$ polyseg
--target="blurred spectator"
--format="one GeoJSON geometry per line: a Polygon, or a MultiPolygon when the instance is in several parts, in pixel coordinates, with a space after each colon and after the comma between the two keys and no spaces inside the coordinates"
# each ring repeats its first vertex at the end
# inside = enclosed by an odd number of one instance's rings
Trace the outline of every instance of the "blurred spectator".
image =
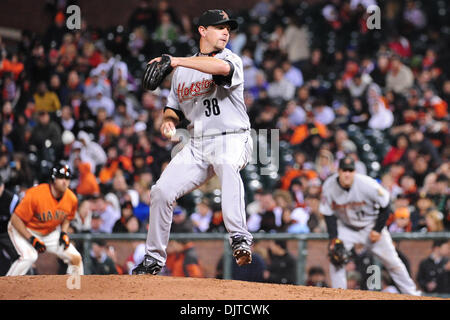
{"type": "Polygon", "coordinates": [[[409,141],[407,135],[403,134],[401,134],[396,137],[395,138],[395,145],[391,146],[388,152],[384,157],[383,162],[382,160],[382,165],[386,166],[391,164],[392,163],[399,162],[402,158],[409,145],[409,141]]]}
{"type": "Polygon", "coordinates": [[[171,233],[189,233],[194,232],[193,229],[192,221],[191,220],[187,218],[187,214],[185,209],[179,206],[176,206],[173,211],[173,215],[171,227],[171,233]]]}
{"type": "Polygon", "coordinates": [[[92,211],[99,215],[102,221],[99,230],[101,232],[112,233],[114,225],[117,220],[121,218],[121,214],[119,210],[117,210],[114,206],[107,202],[104,195],[102,193],[95,195],[95,199],[92,200],[92,211]]]}
{"type": "Polygon", "coordinates": [[[82,144],[80,152],[80,158],[82,162],[86,162],[90,164],[90,168],[92,172],[96,172],[98,166],[106,164],[107,160],[107,156],[105,152],[101,146],[97,142],[93,141],[88,133],[84,131],[80,131],[78,134],[78,139],[82,144]]]}
{"type": "Polygon", "coordinates": [[[402,208],[397,208],[390,218],[387,222],[389,232],[393,233],[400,232],[411,232],[412,230],[412,224],[410,218],[410,213],[408,208],[406,207],[400,207],[402,208]]]}
{"type": "Polygon", "coordinates": [[[86,274],[103,275],[114,274],[118,274],[114,261],[109,257],[107,253],[108,249],[105,240],[93,240],[91,249],[90,254],[90,258],[91,260],[89,265],[90,267],[86,274]]]}
{"type": "Polygon", "coordinates": [[[333,109],[325,104],[325,101],[319,98],[313,102],[312,106],[314,115],[314,119],[319,123],[325,125],[330,125],[335,119],[335,115],[333,109]]]}
{"type": "Polygon", "coordinates": [[[32,130],[29,142],[33,149],[37,154],[39,160],[45,160],[51,163],[55,161],[61,157],[63,144],[62,143],[61,135],[61,131],[59,127],[56,122],[52,121],[48,112],[46,111],[39,111],[38,116],[38,122],[36,126],[32,130]]]}
{"type": "Polygon", "coordinates": [[[370,273],[367,272],[369,266],[374,265],[375,261],[372,253],[365,248],[363,244],[355,244],[351,250],[351,255],[350,259],[351,261],[350,266],[354,265],[354,270],[349,270],[350,276],[349,275],[350,282],[358,281],[358,283],[351,284],[355,289],[358,288],[362,290],[368,290],[367,285],[367,280],[370,276],[370,273]]]}
{"type": "Polygon", "coordinates": [[[107,184],[111,183],[114,177],[118,170],[124,170],[128,172],[131,171],[132,165],[132,161],[127,157],[123,155],[119,155],[118,147],[115,145],[110,145],[107,149],[107,160],[104,166],[100,170],[98,176],[101,184],[107,184]]]}
{"type": "MultiPolygon", "coordinates": [[[[107,233],[102,229],[101,229],[103,222],[103,218],[102,220],[101,214],[97,213],[96,211],[92,211],[91,218],[91,233],[107,233]]],[[[91,204],[90,207],[93,208],[95,207],[91,204]]]]}
{"type": "Polygon", "coordinates": [[[417,276],[417,282],[422,290],[427,293],[450,293],[450,282],[449,278],[450,274],[450,263],[448,259],[449,247],[448,240],[434,240],[432,246],[432,251],[428,258],[425,259],[420,262],[419,269],[417,276]]]}
{"type": "Polygon", "coordinates": [[[444,231],[444,223],[443,225],[444,216],[441,211],[434,210],[428,211],[425,217],[426,227],[426,232],[440,232],[444,231]]]}
{"type": "Polygon", "coordinates": [[[386,79],[386,90],[392,90],[396,93],[401,94],[407,94],[407,90],[413,85],[414,80],[414,76],[410,68],[403,64],[399,56],[393,56],[391,59],[390,69],[387,74],[386,79]]]}
{"type": "Polygon", "coordinates": [[[294,64],[301,64],[310,58],[310,46],[309,31],[307,25],[300,22],[298,18],[292,16],[288,18],[288,22],[285,30],[280,40],[280,48],[287,53],[288,60],[294,64]]]}
{"type": "Polygon", "coordinates": [[[211,232],[226,233],[227,231],[225,227],[222,210],[221,205],[221,203],[213,203],[212,206],[212,216],[209,227],[207,231],[207,232],[211,232]]]}
{"type": "Polygon", "coordinates": [[[272,74],[273,80],[269,84],[267,88],[267,92],[269,97],[273,99],[280,98],[284,100],[284,101],[288,101],[294,98],[295,92],[295,86],[287,77],[284,70],[278,67],[274,69],[272,74]]]}
{"type": "Polygon", "coordinates": [[[77,161],[76,164],[79,174],[79,180],[76,189],[77,194],[83,196],[88,196],[100,193],[100,188],[95,176],[91,170],[91,164],[86,162],[77,161]]]}
{"type": "Polygon", "coordinates": [[[147,31],[152,32],[155,28],[157,23],[156,10],[151,5],[149,0],[140,0],[137,6],[132,13],[129,18],[128,24],[130,29],[135,29],[136,27],[143,26],[147,28],[147,31]]]}
{"type": "Polygon", "coordinates": [[[286,284],[296,284],[296,262],[292,255],[287,251],[286,241],[278,241],[270,240],[268,249],[270,262],[267,268],[268,272],[268,276],[265,281],[271,283],[286,284]]]}
{"type": "Polygon", "coordinates": [[[73,233],[90,233],[92,228],[91,224],[92,218],[91,201],[88,199],[84,199],[79,202],[78,209],[74,218],[69,225],[72,229],[73,233]]]}
{"type": "Polygon", "coordinates": [[[198,259],[194,244],[193,242],[188,242],[171,240],[168,245],[167,250],[167,257],[166,268],[170,276],[179,277],[191,277],[202,278],[204,277],[204,273],[198,259]]]}
{"type": "Polygon", "coordinates": [[[0,276],[4,276],[8,271],[10,267],[12,262],[16,260],[18,256],[15,248],[9,237],[7,228],[11,215],[14,211],[15,208],[19,200],[19,196],[5,189],[5,185],[3,181],[0,176],[0,244],[0,276]]]}
{"type": "Polygon", "coordinates": [[[61,109],[61,103],[57,95],[53,92],[49,91],[45,82],[40,82],[37,87],[37,90],[33,97],[35,105],[35,111],[39,112],[44,111],[51,113],[53,113],[61,109]]]}
{"type": "Polygon", "coordinates": [[[359,272],[355,271],[350,271],[346,273],[347,283],[347,289],[354,290],[361,290],[360,283],[361,285],[361,275],[359,272]]]}
{"type": "Polygon", "coordinates": [[[280,227],[281,229],[283,223],[282,219],[283,211],[281,207],[277,206],[277,204],[273,197],[272,193],[270,191],[266,191],[260,194],[260,200],[261,209],[258,213],[250,216],[247,222],[248,230],[251,232],[276,232],[280,227]]]}
{"type": "Polygon", "coordinates": [[[305,209],[308,213],[309,217],[307,225],[311,233],[323,233],[327,232],[327,230],[324,216],[320,213],[319,209],[320,199],[320,195],[315,195],[308,192],[305,196],[305,209]]]}
{"type": "Polygon", "coordinates": [[[381,180],[381,184],[385,189],[389,191],[390,194],[392,199],[396,199],[402,192],[402,190],[394,180],[392,176],[390,174],[386,173],[387,174],[382,175],[381,180]]]}
{"type": "Polygon", "coordinates": [[[291,137],[289,142],[294,146],[300,147],[308,152],[313,153],[313,149],[317,149],[319,147],[323,140],[329,138],[329,132],[326,126],[316,120],[313,111],[306,112],[306,122],[296,127],[291,137]]]}
{"type": "Polygon", "coordinates": [[[389,128],[393,125],[394,121],[394,116],[392,112],[385,103],[383,98],[381,95],[381,89],[375,84],[371,84],[368,89],[367,97],[370,112],[371,116],[368,123],[368,126],[373,129],[381,130],[385,130],[389,128]]]}
{"type": "Polygon", "coordinates": [[[442,173],[436,176],[436,181],[432,184],[434,185],[429,194],[437,210],[444,212],[449,211],[449,205],[448,201],[449,197],[449,178],[446,174],[442,173]]]}
{"type": "Polygon", "coordinates": [[[283,224],[282,229],[289,233],[309,233],[310,231],[308,224],[309,218],[309,214],[303,207],[298,207],[294,209],[293,208],[292,212],[287,211],[283,213],[283,224]]]}
{"type": "Polygon", "coordinates": [[[171,16],[167,13],[162,13],[160,17],[160,23],[159,25],[156,29],[154,34],[155,40],[163,42],[168,40],[173,41],[177,39],[178,37],[178,32],[177,27],[173,22],[171,16]]]}
{"type": "Polygon", "coordinates": [[[346,85],[349,90],[350,93],[353,98],[362,98],[369,86],[372,81],[372,80],[369,75],[358,72],[358,73],[355,74],[353,78],[348,79],[346,85]]]}
{"type": "Polygon", "coordinates": [[[329,286],[326,281],[326,277],[324,269],[320,266],[312,266],[308,271],[308,276],[306,280],[306,286],[323,287],[327,288],[329,286]]]}
{"type": "MultiPolygon", "coordinates": [[[[127,201],[121,205],[121,218],[115,222],[114,226],[112,230],[113,233],[135,233],[141,231],[138,219],[134,216],[133,211],[133,206],[131,201],[127,201]]],[[[145,232],[147,230],[141,230],[145,232]]]]}
{"type": "Polygon", "coordinates": [[[303,76],[300,69],[293,65],[290,60],[284,60],[282,64],[282,68],[284,72],[284,77],[292,84],[297,88],[301,87],[304,83],[303,76]]]}
{"type": "Polygon", "coordinates": [[[303,74],[304,80],[307,81],[319,78],[325,74],[326,72],[326,68],[323,60],[322,51],[318,48],[316,48],[311,51],[311,53],[310,57],[307,63],[304,63],[301,70],[303,74]]]}
{"type": "Polygon", "coordinates": [[[381,276],[381,292],[385,292],[389,293],[400,294],[400,292],[396,287],[388,272],[383,270],[381,276]]]}
{"type": "Polygon", "coordinates": [[[201,202],[197,204],[196,209],[196,211],[191,214],[190,217],[191,220],[194,228],[194,232],[207,232],[208,228],[209,228],[213,215],[211,208],[210,202],[207,198],[203,198],[201,202]]]}

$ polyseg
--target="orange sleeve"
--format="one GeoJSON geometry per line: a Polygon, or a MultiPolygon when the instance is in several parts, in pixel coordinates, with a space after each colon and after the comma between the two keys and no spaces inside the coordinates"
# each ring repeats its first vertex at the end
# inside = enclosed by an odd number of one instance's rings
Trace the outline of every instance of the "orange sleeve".
{"type": "Polygon", "coordinates": [[[443,100],[440,101],[440,102],[433,105],[435,116],[436,118],[441,119],[447,116],[447,107],[448,107],[447,103],[443,100]]]}
{"type": "Polygon", "coordinates": [[[199,265],[195,264],[190,264],[186,266],[187,275],[186,276],[190,277],[203,278],[203,273],[199,265]]]}
{"type": "Polygon", "coordinates": [[[34,214],[34,209],[35,207],[33,203],[34,203],[34,193],[29,191],[28,191],[18,205],[15,210],[14,213],[26,223],[30,221],[32,218],[34,214]]]}
{"type": "Polygon", "coordinates": [[[305,140],[307,138],[308,134],[307,128],[305,125],[301,125],[297,127],[296,127],[292,135],[290,140],[290,144],[294,145],[299,144],[305,140]]]}
{"type": "Polygon", "coordinates": [[[290,185],[292,180],[297,177],[301,175],[301,173],[299,170],[295,169],[288,170],[285,174],[281,179],[281,184],[282,182],[281,189],[285,190],[289,190],[290,185]]]}
{"type": "Polygon", "coordinates": [[[316,123],[316,127],[318,128],[319,134],[322,138],[327,138],[328,136],[328,131],[326,126],[322,124],[318,123],[316,123]]]}
{"type": "Polygon", "coordinates": [[[70,214],[70,217],[68,217],[68,220],[73,220],[75,216],[78,209],[78,200],[74,194],[74,202],[72,208],[72,210],[70,214]]]}

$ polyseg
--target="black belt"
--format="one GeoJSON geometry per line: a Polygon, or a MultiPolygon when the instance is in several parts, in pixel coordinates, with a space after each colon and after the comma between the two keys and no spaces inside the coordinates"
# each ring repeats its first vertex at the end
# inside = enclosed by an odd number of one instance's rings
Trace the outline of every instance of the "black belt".
{"type": "Polygon", "coordinates": [[[245,128],[241,129],[239,129],[230,131],[226,131],[218,133],[208,135],[196,136],[192,136],[192,138],[198,138],[196,139],[203,138],[212,137],[224,135],[230,134],[234,134],[243,133],[250,130],[251,129],[245,128]]]}
{"type": "Polygon", "coordinates": [[[358,231],[362,230],[366,228],[366,226],[364,227],[358,227],[352,226],[345,224],[344,224],[345,226],[354,231],[358,231]]]}

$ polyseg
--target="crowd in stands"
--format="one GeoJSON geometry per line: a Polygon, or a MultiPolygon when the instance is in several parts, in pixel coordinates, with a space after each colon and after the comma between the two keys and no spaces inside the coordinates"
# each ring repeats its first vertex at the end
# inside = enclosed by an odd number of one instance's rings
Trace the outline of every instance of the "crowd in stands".
{"type": "MultiPolygon", "coordinates": [[[[230,12],[240,23],[239,31],[232,33],[228,47],[243,58],[245,78],[245,100],[253,130],[278,129],[283,154],[275,180],[265,184],[263,175],[246,179],[248,224],[250,232],[324,233],[326,229],[323,217],[318,210],[322,182],[336,171],[338,160],[348,154],[356,159],[358,172],[374,176],[392,195],[392,213],[388,223],[389,232],[433,232],[450,230],[449,180],[450,176],[450,137],[448,133],[450,93],[450,54],[446,48],[450,41],[449,6],[447,1],[403,0],[384,2],[375,0],[293,1],[260,0],[251,10],[230,12]],[[381,29],[368,29],[366,8],[373,3],[381,6],[381,29]]],[[[72,224],[72,232],[134,233],[147,231],[150,197],[149,190],[170,160],[170,152],[175,143],[160,134],[159,129],[170,86],[170,77],[156,91],[142,91],[139,85],[144,66],[150,59],[163,53],[181,56],[197,53],[195,18],[173,9],[167,0],[153,1],[141,0],[125,24],[105,29],[91,27],[84,19],[79,30],[67,30],[65,23],[65,8],[70,1],[59,1],[53,6],[46,7],[52,18],[44,35],[23,29],[20,41],[13,43],[0,39],[0,99],[2,127],[2,141],[0,147],[0,175],[7,189],[21,196],[33,184],[48,181],[51,166],[62,159],[70,165],[74,174],[71,187],[80,198],[78,214],[72,224]]],[[[175,207],[172,232],[224,232],[217,181],[212,178],[193,198],[183,197],[175,207]]],[[[320,270],[311,270],[312,282],[322,283],[320,270]]],[[[101,242],[92,254],[101,260],[104,255],[101,242]]]]}

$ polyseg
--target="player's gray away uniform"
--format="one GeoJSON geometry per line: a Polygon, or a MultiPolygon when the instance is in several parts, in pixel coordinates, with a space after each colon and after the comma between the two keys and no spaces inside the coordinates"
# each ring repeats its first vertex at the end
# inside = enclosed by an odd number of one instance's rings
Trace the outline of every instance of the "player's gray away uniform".
{"type": "Polygon", "coordinates": [[[190,68],[178,67],[175,71],[172,79],[171,90],[168,100],[168,107],[181,112],[191,123],[188,128],[192,134],[190,141],[178,152],[165,169],[156,183],[151,189],[151,197],[149,227],[146,245],[146,252],[164,266],[166,259],[166,248],[169,238],[173,209],[173,202],[180,197],[195,189],[216,174],[220,180],[222,192],[222,208],[225,227],[231,236],[238,235],[243,235],[252,240],[251,234],[247,231],[244,195],[244,187],[239,172],[250,160],[253,147],[253,142],[250,133],[250,124],[243,98],[243,71],[242,60],[228,49],[224,50],[214,56],[229,62],[233,72],[230,83],[218,86],[211,75],[190,68]],[[229,132],[225,136],[222,132],[229,132]]]}
{"type": "MultiPolygon", "coordinates": [[[[356,243],[363,244],[381,261],[388,271],[391,277],[402,293],[414,295],[421,295],[420,291],[418,291],[414,282],[409,275],[405,266],[399,257],[392,242],[392,239],[386,227],[382,228],[380,241],[373,243],[369,240],[369,234],[374,227],[378,216],[379,209],[388,206],[390,200],[388,191],[370,177],[355,173],[354,181],[350,189],[346,190],[339,185],[338,180],[338,174],[333,175],[328,178],[323,185],[322,199],[320,206],[320,212],[326,216],[337,215],[338,238],[342,240],[347,250],[350,250],[356,243]]],[[[347,285],[345,268],[337,269],[334,265],[330,263],[330,275],[333,288],[341,288],[345,289],[347,285]]]]}

